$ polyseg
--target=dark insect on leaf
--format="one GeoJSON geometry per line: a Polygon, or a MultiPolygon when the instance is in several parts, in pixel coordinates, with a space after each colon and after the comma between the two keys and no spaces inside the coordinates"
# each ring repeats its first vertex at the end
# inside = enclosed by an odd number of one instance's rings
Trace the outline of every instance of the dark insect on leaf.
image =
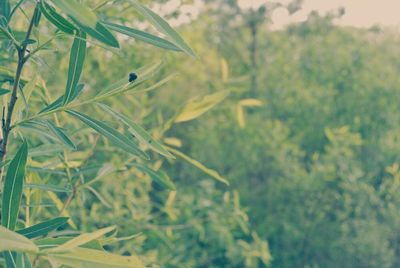
{"type": "Polygon", "coordinates": [[[136,80],[138,76],[137,75],[136,73],[130,73],[129,76],[129,82],[132,82],[136,80]]]}

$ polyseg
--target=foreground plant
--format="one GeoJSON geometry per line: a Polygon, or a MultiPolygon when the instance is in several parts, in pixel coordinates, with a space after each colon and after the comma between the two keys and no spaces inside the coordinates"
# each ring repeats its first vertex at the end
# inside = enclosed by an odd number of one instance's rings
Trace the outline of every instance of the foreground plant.
{"type": "MultiPolygon", "coordinates": [[[[75,0],[25,0],[15,1],[3,0],[0,5],[0,39],[2,46],[1,60],[5,66],[12,66],[16,68],[0,67],[0,83],[3,87],[0,92],[6,100],[3,110],[2,122],[2,137],[0,145],[0,158],[4,183],[2,194],[1,225],[0,230],[0,249],[7,267],[30,267],[49,262],[52,266],[91,267],[145,267],[140,258],[135,256],[119,256],[104,251],[103,246],[116,240],[116,227],[108,227],[89,233],[70,231],[57,232],[58,228],[68,224],[72,227],[76,227],[68,213],[68,207],[81,189],[87,189],[97,194],[91,186],[101,175],[90,181],[85,181],[83,175],[85,171],[74,166],[68,159],[68,152],[78,150],[79,147],[62,127],[60,116],[68,116],[79,121],[95,131],[129,156],[120,169],[133,168],[148,175],[158,186],[171,190],[175,190],[175,185],[165,173],[154,169],[148,164],[149,156],[147,148],[167,158],[174,158],[170,151],[186,160],[222,182],[228,182],[222,177],[175,149],[169,150],[139,125],[129,118],[101,102],[129,91],[148,91],[165,83],[173,76],[168,76],[157,83],[146,88],[138,88],[151,78],[160,66],[160,62],[140,68],[133,72],[126,70],[126,75],[121,75],[121,79],[100,92],[85,98],[83,93],[85,85],[80,82],[88,46],[100,46],[112,51],[119,48],[119,43],[113,32],[137,39],[167,50],[178,51],[194,56],[193,51],[167,22],[152,11],[135,0],[123,1],[136,9],[168,39],[122,25],[116,24],[97,14],[109,1],[104,2],[97,7],[91,8],[75,0]],[[24,71],[33,62],[40,60],[38,55],[46,50],[52,43],[66,38],[74,39],[69,54],[69,66],[64,94],[51,102],[45,82],[41,80],[40,73],[30,80],[24,78],[24,71]],[[67,184],[63,186],[47,183],[34,174],[37,170],[51,172],[40,160],[47,157],[56,158],[56,165],[62,165],[67,184]],[[33,202],[34,199],[41,200],[40,191],[46,191],[61,216],[31,225],[31,213],[44,207],[33,202]],[[77,109],[92,105],[120,123],[118,129],[100,119],[96,119],[77,109]],[[24,17],[29,20],[25,30],[21,30],[21,23],[24,17]],[[35,132],[41,133],[39,142],[30,135],[35,132]],[[68,198],[63,202],[56,193],[61,193],[68,198]],[[40,103],[33,105],[33,94],[40,103]],[[41,34],[46,30],[55,32],[49,35],[41,34]]],[[[202,114],[224,98],[226,93],[188,103],[170,122],[182,122],[190,120],[202,114]]]]}

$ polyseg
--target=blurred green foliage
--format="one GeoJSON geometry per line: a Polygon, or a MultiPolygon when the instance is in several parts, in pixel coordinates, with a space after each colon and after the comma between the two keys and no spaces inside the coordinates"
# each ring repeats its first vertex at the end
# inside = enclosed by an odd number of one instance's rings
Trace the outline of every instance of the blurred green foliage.
{"type": "MultiPolygon", "coordinates": [[[[177,191],[163,190],[146,175],[131,167],[123,166],[128,159],[124,153],[114,153],[106,140],[63,115],[58,118],[76,141],[80,151],[57,156],[33,168],[28,180],[66,186],[65,173],[72,172],[73,179],[85,181],[96,180],[89,188],[81,188],[66,212],[79,230],[86,231],[115,224],[119,231],[107,249],[123,254],[137,253],[149,265],[169,267],[400,267],[400,170],[399,161],[400,137],[399,116],[400,90],[399,66],[400,53],[398,37],[389,31],[333,26],[333,16],[322,17],[313,13],[306,22],[291,26],[281,31],[268,30],[268,19],[258,27],[256,70],[250,61],[252,37],[245,17],[236,7],[234,1],[215,1],[196,19],[179,29],[197,54],[197,60],[188,59],[181,54],[162,51],[135,41],[122,39],[120,53],[94,46],[88,52],[82,80],[86,83],[84,94],[93,95],[137,68],[163,58],[163,66],[153,80],[144,84],[144,88],[175,72],[179,75],[157,90],[112,99],[107,103],[143,126],[156,138],[194,158],[229,180],[230,187],[218,182],[180,158],[168,161],[152,153],[153,168],[165,170],[177,186],[177,191]],[[231,93],[224,101],[198,119],[190,122],[174,123],[174,119],[188,99],[212,94],[226,89],[231,93]],[[253,76],[257,81],[255,90],[252,84],[253,76]],[[243,16],[232,21],[233,16],[243,16]]],[[[32,77],[40,69],[52,100],[62,92],[68,63],[63,50],[68,50],[71,40],[63,40],[42,54],[27,76],[32,77]]],[[[31,202],[47,204],[67,201],[66,193],[40,194],[34,190],[27,193],[31,202]]],[[[41,206],[26,210],[33,222],[58,214],[60,209],[53,206],[46,210],[41,206]]],[[[89,108],[86,112],[113,124],[113,119],[97,108],[89,108]]],[[[105,9],[100,11],[119,22],[118,14],[105,9]]],[[[125,23],[137,15],[126,12],[125,23]]],[[[43,96],[32,94],[39,103],[43,96]]]]}

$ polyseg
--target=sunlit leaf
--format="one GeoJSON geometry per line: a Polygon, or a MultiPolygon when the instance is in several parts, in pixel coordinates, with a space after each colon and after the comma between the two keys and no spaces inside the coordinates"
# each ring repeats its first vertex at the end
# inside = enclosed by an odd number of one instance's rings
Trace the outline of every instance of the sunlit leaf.
{"type": "Polygon", "coordinates": [[[183,159],[197,168],[215,179],[227,185],[229,185],[229,182],[224,178],[216,171],[208,168],[201,163],[194,159],[193,159],[180,151],[177,150],[170,147],[167,147],[169,151],[170,151],[176,155],[177,156],[183,159]]]}
{"type": "Polygon", "coordinates": [[[0,226],[0,252],[3,251],[18,251],[22,252],[35,253],[39,251],[39,248],[31,241],[22,235],[8,229],[2,226],[0,226]]]}
{"type": "Polygon", "coordinates": [[[184,122],[192,120],[200,116],[209,110],[222,101],[228,96],[229,92],[227,91],[223,91],[208,95],[207,95],[202,98],[195,99],[187,103],[180,112],[175,119],[175,122],[184,122]]]}
{"type": "MultiPolygon", "coordinates": [[[[69,236],[67,237],[60,236],[62,237],[48,237],[36,239],[35,238],[34,242],[39,248],[40,249],[45,249],[54,248],[66,243],[67,242],[74,238],[69,236]]],[[[103,249],[102,245],[97,241],[99,240],[93,240],[80,246],[80,248],[86,248],[98,250],[103,250],[103,249]]]]}
{"type": "Polygon", "coordinates": [[[111,226],[106,228],[100,229],[90,233],[85,233],[80,235],[53,249],[51,249],[51,252],[60,252],[69,251],[87,243],[94,240],[99,238],[112,231],[116,228],[115,226],[111,226]]]}
{"type": "Polygon", "coordinates": [[[48,259],[55,263],[64,265],[72,267],[85,267],[108,268],[144,268],[145,266],[141,260],[136,256],[121,256],[113,254],[108,253],[103,251],[84,248],[79,247],[67,252],[63,254],[59,253],[59,254],[54,253],[48,254],[48,259]]]}

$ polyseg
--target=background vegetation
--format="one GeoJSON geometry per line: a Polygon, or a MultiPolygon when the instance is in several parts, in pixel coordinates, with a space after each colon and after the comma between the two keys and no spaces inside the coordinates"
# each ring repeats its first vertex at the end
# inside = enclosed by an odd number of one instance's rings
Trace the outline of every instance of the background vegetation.
{"type": "MultiPolygon", "coordinates": [[[[28,185],[47,185],[47,187],[25,187],[17,225],[22,228],[59,216],[69,217],[68,223],[50,232],[47,237],[71,237],[115,224],[119,230],[96,240],[105,250],[122,255],[137,255],[147,266],[182,267],[400,267],[400,170],[398,153],[400,149],[400,117],[398,112],[400,80],[398,75],[400,54],[398,34],[388,29],[363,29],[334,26],[333,19],[342,14],[340,10],[324,17],[312,12],[307,21],[279,31],[269,30],[269,18],[276,5],[269,5],[254,11],[242,11],[234,0],[204,1],[203,12],[177,28],[196,53],[196,60],[184,54],[167,51],[118,34],[121,50],[97,46],[95,41],[89,45],[81,80],[85,85],[82,99],[89,99],[138,68],[162,60],[162,65],[152,77],[131,93],[107,99],[104,103],[143,126],[155,139],[163,142],[176,159],[167,158],[141,147],[152,156],[148,167],[172,178],[156,182],[153,175],[135,166],[134,160],[92,129],[64,113],[49,116],[77,144],[78,150],[71,150],[41,131],[36,132],[30,127],[17,131],[28,139],[30,148],[35,148],[38,156],[31,154],[25,179],[28,185]],[[195,109],[196,103],[205,109],[195,109]]],[[[32,61],[24,73],[24,79],[39,84],[42,89],[33,90],[29,109],[39,111],[50,101],[63,94],[67,78],[71,37],[65,36],[54,41],[32,61]]],[[[97,13],[115,23],[142,28],[154,33],[128,1],[106,1],[97,13]]],[[[108,123],[123,133],[124,127],[96,105],[80,107],[80,111],[108,123]]],[[[4,71],[15,66],[7,44],[4,40],[0,57],[4,71]]],[[[42,21],[42,29],[33,36],[40,38],[53,31],[55,26],[42,21]]],[[[10,150],[14,156],[21,143],[18,134],[14,134],[10,150]]],[[[180,7],[163,16],[171,21],[183,14],[180,7]]],[[[298,0],[286,7],[293,13],[302,6],[298,0]]],[[[154,8],[166,1],[142,1],[154,8]]],[[[22,19],[14,22],[16,27],[22,31],[26,22],[22,19]]],[[[28,10],[36,1],[26,1],[22,7],[28,10]]],[[[103,1],[86,1],[88,6],[95,7],[103,1]]],[[[40,267],[50,264],[44,261],[34,263],[40,267]]],[[[7,93],[4,97],[5,106],[9,98],[7,93]]],[[[11,86],[4,81],[2,88],[11,86]]]]}

